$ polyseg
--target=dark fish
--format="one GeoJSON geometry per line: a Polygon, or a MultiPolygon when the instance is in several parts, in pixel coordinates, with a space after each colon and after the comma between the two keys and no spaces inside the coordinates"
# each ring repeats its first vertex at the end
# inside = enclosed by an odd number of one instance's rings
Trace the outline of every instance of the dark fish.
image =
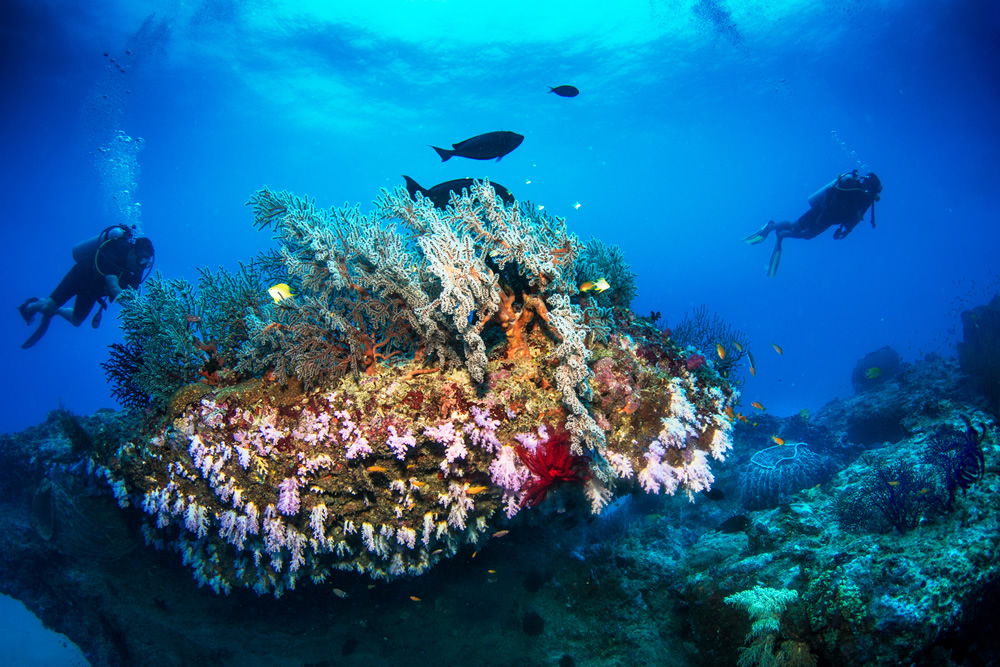
{"type": "Polygon", "coordinates": [[[458,143],[453,144],[453,150],[444,149],[432,146],[441,157],[443,162],[454,156],[480,160],[496,159],[498,161],[505,155],[517,148],[523,141],[523,136],[511,131],[497,131],[481,134],[458,143]]]}
{"type": "MultiPolygon", "coordinates": [[[[460,196],[463,189],[471,190],[474,180],[470,178],[452,180],[438,184],[429,189],[422,188],[418,183],[408,176],[402,175],[406,183],[406,188],[411,197],[415,199],[417,193],[431,200],[435,207],[443,209],[447,206],[452,192],[460,196]]],[[[507,188],[499,184],[490,182],[491,186],[497,195],[507,204],[514,204],[514,198],[507,188]]]]}
{"type": "Polygon", "coordinates": [[[725,494],[722,490],[717,487],[713,487],[713,488],[706,490],[701,491],[702,495],[714,501],[719,501],[725,499],[725,494]]]}
{"type": "Polygon", "coordinates": [[[729,533],[736,533],[744,531],[751,526],[751,521],[746,515],[736,515],[722,523],[717,529],[718,532],[729,533]]]}
{"type": "Polygon", "coordinates": [[[571,85],[561,85],[553,88],[549,87],[551,92],[563,97],[574,97],[578,95],[580,91],[575,87],[571,85]]]}

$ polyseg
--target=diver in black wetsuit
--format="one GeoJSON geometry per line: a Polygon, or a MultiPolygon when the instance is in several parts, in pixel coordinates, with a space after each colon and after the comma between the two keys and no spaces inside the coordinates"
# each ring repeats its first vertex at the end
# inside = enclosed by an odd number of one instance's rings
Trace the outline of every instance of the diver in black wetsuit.
{"type": "Polygon", "coordinates": [[[22,348],[31,348],[43,337],[53,316],[58,315],[78,327],[87,317],[97,302],[101,307],[91,320],[92,327],[97,328],[101,321],[103,310],[107,308],[106,297],[113,301],[127,287],[137,288],[152,269],[154,254],[152,242],[147,237],[133,238],[132,230],[120,225],[115,225],[104,230],[98,235],[82,242],[73,248],[74,265],[48,298],[39,299],[32,297],[19,306],[18,311],[29,326],[37,313],[42,313],[42,319],[34,333],[22,344],[22,348]],[[75,296],[73,308],[62,306],[75,296]]]}
{"type": "Polygon", "coordinates": [[[839,225],[832,238],[839,240],[845,238],[862,219],[868,209],[872,207],[871,226],[875,226],[873,205],[882,190],[880,179],[873,172],[861,177],[856,170],[849,174],[843,174],[809,198],[810,209],[794,222],[787,221],[779,222],[770,221],[761,229],[745,238],[744,242],[753,245],[763,242],[771,231],[776,232],[776,243],[769,262],[768,277],[776,275],[781,256],[781,245],[784,238],[811,239],[835,225],[839,225]]]}

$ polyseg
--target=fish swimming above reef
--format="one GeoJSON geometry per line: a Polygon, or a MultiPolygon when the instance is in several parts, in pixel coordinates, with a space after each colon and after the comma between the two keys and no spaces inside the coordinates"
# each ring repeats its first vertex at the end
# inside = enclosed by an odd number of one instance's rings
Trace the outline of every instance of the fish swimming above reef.
{"type": "MultiPolygon", "coordinates": [[[[432,202],[436,208],[443,209],[447,207],[452,191],[460,197],[463,190],[471,191],[474,179],[469,178],[457,179],[444,182],[427,189],[423,188],[413,179],[406,175],[402,175],[406,183],[406,188],[411,197],[415,199],[418,193],[432,202]]],[[[490,181],[490,185],[498,197],[508,205],[513,204],[515,200],[513,196],[507,188],[499,184],[490,181]]]]}
{"type": "Polygon", "coordinates": [[[555,87],[550,87],[549,92],[555,93],[557,95],[563,97],[576,97],[580,91],[575,86],[569,85],[562,85],[555,87]]]}
{"type": "Polygon", "coordinates": [[[523,135],[508,131],[494,131],[475,136],[455,144],[451,150],[431,146],[439,154],[444,162],[455,156],[479,160],[500,159],[518,147],[524,139],[523,135]]]}

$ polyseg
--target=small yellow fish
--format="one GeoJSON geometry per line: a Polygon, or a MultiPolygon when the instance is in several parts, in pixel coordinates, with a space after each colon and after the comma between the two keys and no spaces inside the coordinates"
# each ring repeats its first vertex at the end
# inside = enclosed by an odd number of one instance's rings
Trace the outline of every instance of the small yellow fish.
{"type": "Polygon", "coordinates": [[[496,538],[500,538],[506,536],[510,531],[506,529],[502,529],[493,533],[492,537],[496,538]]]}
{"type": "Polygon", "coordinates": [[[773,441],[778,445],[783,445],[785,444],[785,440],[777,436],[772,436],[773,441]]]}
{"type": "Polygon", "coordinates": [[[373,465],[366,468],[368,472],[386,472],[387,468],[377,465],[373,465]]]}
{"type": "Polygon", "coordinates": [[[895,486],[899,485],[899,481],[890,481],[887,483],[891,486],[895,486]]]}
{"type": "Polygon", "coordinates": [[[757,409],[763,411],[767,409],[760,403],[756,401],[755,401],[751,403],[751,406],[757,409]]]}
{"type": "Polygon", "coordinates": [[[268,289],[268,294],[274,299],[275,303],[280,303],[286,299],[290,299],[294,296],[288,284],[280,283],[273,286],[268,289]]]}
{"type": "Polygon", "coordinates": [[[341,589],[335,588],[331,591],[338,597],[344,599],[349,597],[349,594],[341,589]]]}
{"type": "Polygon", "coordinates": [[[410,599],[415,602],[420,602],[421,600],[422,599],[416,596],[410,595],[409,598],[410,599]]]}
{"type": "Polygon", "coordinates": [[[737,350],[738,351],[742,353],[744,350],[741,344],[737,342],[734,341],[733,344],[734,346],[737,350]]]}
{"type": "Polygon", "coordinates": [[[717,353],[719,357],[720,360],[724,360],[726,356],[726,353],[724,348],[721,344],[717,344],[717,353]]]}
{"type": "Polygon", "coordinates": [[[467,495],[475,495],[487,490],[488,487],[483,485],[478,485],[472,486],[467,490],[467,495]]]}
{"type": "Polygon", "coordinates": [[[776,352],[780,355],[783,355],[783,351],[781,347],[778,345],[772,342],[772,346],[776,352]]]}
{"type": "Polygon", "coordinates": [[[409,470],[411,470],[417,467],[417,465],[412,463],[408,464],[407,464],[406,468],[409,470]]]}
{"type": "Polygon", "coordinates": [[[490,574],[496,574],[496,570],[492,569],[488,570],[487,572],[490,574]]]}
{"type": "Polygon", "coordinates": [[[867,379],[875,379],[880,376],[882,371],[879,367],[872,367],[867,369],[866,374],[867,379]]]}
{"type": "Polygon", "coordinates": [[[598,293],[605,291],[611,287],[604,278],[601,278],[596,281],[587,281],[580,285],[580,291],[584,292],[592,290],[598,293]]]}
{"type": "Polygon", "coordinates": [[[478,552],[479,551],[474,551],[471,556],[473,559],[477,556],[478,552]]]}
{"type": "Polygon", "coordinates": [[[368,590],[371,590],[375,588],[376,586],[376,584],[369,584],[367,587],[368,590]]]}

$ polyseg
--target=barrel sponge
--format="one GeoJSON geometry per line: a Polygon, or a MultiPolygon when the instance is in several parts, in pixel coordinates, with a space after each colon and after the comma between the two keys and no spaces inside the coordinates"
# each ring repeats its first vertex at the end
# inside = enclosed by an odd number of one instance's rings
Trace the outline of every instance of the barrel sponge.
{"type": "Polygon", "coordinates": [[[754,454],[740,478],[739,486],[742,506],[750,510],[769,509],[787,501],[791,494],[823,482],[827,477],[831,468],[829,459],[809,450],[805,443],[786,443],[763,449],[754,454]]]}

